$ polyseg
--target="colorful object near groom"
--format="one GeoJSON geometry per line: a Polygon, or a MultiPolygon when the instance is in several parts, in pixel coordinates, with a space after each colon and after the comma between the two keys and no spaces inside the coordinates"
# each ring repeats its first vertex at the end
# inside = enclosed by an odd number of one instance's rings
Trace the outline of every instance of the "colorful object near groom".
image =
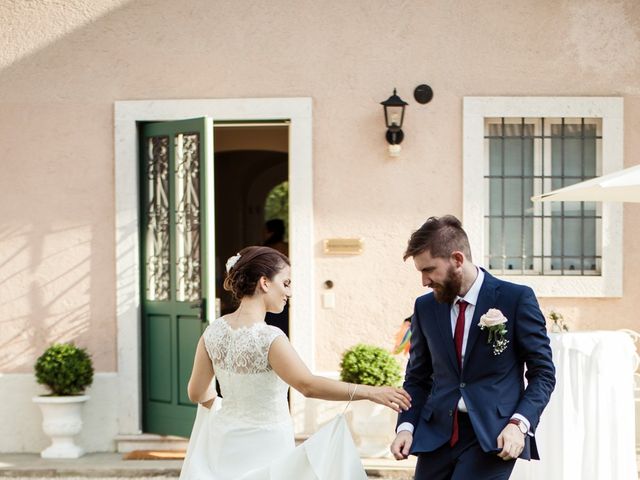
{"type": "Polygon", "coordinates": [[[411,317],[407,317],[403,322],[400,328],[395,335],[395,342],[394,347],[392,351],[393,354],[409,354],[410,349],[411,329],[411,317]]]}

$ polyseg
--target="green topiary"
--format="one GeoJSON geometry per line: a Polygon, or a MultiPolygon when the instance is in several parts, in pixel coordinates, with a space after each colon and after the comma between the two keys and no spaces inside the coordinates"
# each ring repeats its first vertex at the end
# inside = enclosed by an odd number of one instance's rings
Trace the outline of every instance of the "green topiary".
{"type": "Polygon", "coordinates": [[[35,374],[38,383],[46,385],[55,396],[69,396],[82,394],[86,388],[92,384],[94,371],[91,358],[85,349],[80,348],[70,343],[51,345],[37,360],[35,366],[35,374]]]}
{"type": "Polygon", "coordinates": [[[343,353],[342,360],[340,364],[340,379],[345,382],[375,386],[397,386],[401,379],[401,368],[398,362],[389,352],[382,348],[374,346],[362,344],[358,344],[343,353]]]}

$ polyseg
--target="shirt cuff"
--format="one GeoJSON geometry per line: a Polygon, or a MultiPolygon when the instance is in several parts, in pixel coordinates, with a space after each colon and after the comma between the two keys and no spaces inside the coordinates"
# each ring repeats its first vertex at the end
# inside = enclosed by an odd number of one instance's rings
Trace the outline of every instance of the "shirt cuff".
{"type": "Polygon", "coordinates": [[[511,419],[515,419],[519,420],[523,422],[527,429],[527,435],[533,437],[533,433],[531,432],[530,423],[525,417],[518,413],[514,413],[511,418],[511,419]]]}
{"type": "Polygon", "coordinates": [[[412,434],[413,434],[414,430],[414,426],[411,423],[407,422],[403,422],[398,426],[396,430],[396,434],[400,433],[402,431],[407,431],[412,434]]]}

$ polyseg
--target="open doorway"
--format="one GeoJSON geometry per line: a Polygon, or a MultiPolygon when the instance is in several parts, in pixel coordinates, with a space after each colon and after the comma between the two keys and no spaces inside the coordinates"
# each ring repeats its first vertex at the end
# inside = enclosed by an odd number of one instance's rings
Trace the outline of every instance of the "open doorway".
{"type": "MultiPolygon", "coordinates": [[[[268,245],[288,255],[289,195],[288,189],[289,175],[289,122],[214,122],[214,175],[215,207],[216,315],[223,315],[236,309],[230,294],[222,288],[226,260],[248,245],[268,245]]],[[[289,335],[289,322],[288,307],[281,315],[268,314],[267,322],[277,326],[289,335]]]]}
{"type": "MultiPolygon", "coordinates": [[[[290,229],[288,233],[295,304],[291,307],[289,327],[291,343],[311,370],[315,370],[315,316],[314,235],[312,133],[312,98],[255,98],[251,99],[220,99],[119,101],[115,103],[114,119],[115,137],[114,145],[115,155],[116,282],[118,357],[118,398],[117,413],[120,435],[134,435],[143,430],[145,374],[143,344],[144,333],[140,319],[143,313],[141,275],[146,269],[140,253],[146,242],[139,228],[144,219],[140,206],[142,180],[139,176],[140,136],[140,123],[169,122],[182,119],[208,118],[210,126],[203,131],[207,154],[203,156],[202,172],[207,180],[201,190],[202,217],[204,256],[204,298],[211,300],[202,305],[207,321],[215,318],[216,268],[214,188],[213,138],[205,132],[213,132],[213,125],[220,120],[239,122],[274,124],[288,127],[288,145],[289,211],[290,229]]],[[[291,407],[296,432],[306,432],[305,398],[293,390],[291,397],[291,407]]],[[[160,375],[161,381],[170,378],[173,397],[177,399],[178,375],[160,375]]],[[[180,363],[191,366],[191,353],[183,355],[189,360],[180,363]]],[[[176,363],[184,356],[171,354],[176,363]]],[[[192,419],[184,423],[190,428],[192,419]]],[[[160,432],[176,434],[180,432],[160,432]]]]}

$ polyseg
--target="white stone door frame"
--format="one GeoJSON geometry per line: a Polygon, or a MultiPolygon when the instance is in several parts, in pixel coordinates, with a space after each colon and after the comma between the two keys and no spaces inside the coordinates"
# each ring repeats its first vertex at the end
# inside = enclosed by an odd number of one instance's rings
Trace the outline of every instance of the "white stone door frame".
{"type": "MultiPolygon", "coordinates": [[[[142,425],[141,404],[140,262],[139,213],[138,207],[139,193],[138,161],[139,147],[137,122],[152,121],[167,121],[208,116],[214,121],[290,120],[289,147],[290,211],[290,250],[295,306],[291,309],[290,332],[292,343],[306,364],[313,370],[315,357],[314,342],[313,205],[312,150],[312,98],[265,98],[257,99],[148,100],[115,102],[115,180],[117,341],[118,381],[118,402],[117,411],[120,434],[140,434],[142,425]]],[[[294,412],[302,404],[295,394],[291,405],[294,412]]],[[[211,259],[215,250],[209,250],[211,259]]],[[[213,198],[210,190],[208,199],[213,198]]]]}

